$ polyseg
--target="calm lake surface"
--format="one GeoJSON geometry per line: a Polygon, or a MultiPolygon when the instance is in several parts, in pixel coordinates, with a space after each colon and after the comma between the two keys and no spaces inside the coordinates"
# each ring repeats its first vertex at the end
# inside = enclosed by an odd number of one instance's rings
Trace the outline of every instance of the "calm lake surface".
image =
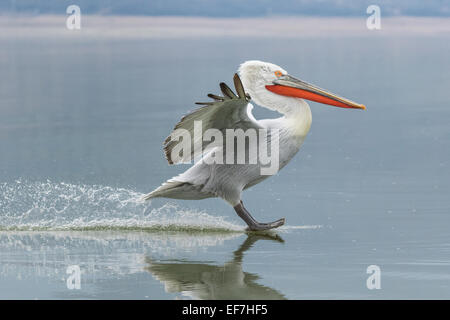
{"type": "MultiPolygon", "coordinates": [[[[450,40],[446,34],[393,36],[368,32],[367,36],[276,38],[272,37],[132,38],[127,37],[33,36],[32,29],[28,37],[1,36],[0,46],[0,298],[55,299],[87,298],[126,299],[331,299],[450,298],[450,40]],[[268,222],[285,216],[287,225],[268,234],[248,234],[232,208],[222,200],[182,201],[160,199],[144,204],[139,198],[188,166],[168,166],[162,151],[162,142],[182,115],[195,108],[194,101],[204,101],[207,93],[218,93],[221,80],[230,83],[239,64],[252,58],[279,64],[293,75],[368,106],[365,112],[310,103],[314,120],[308,137],[299,154],[280,173],[243,193],[246,205],[257,219],[268,222]],[[366,285],[370,264],[381,269],[381,290],[369,290],[366,285]],[[81,289],[68,289],[68,266],[80,267],[81,289]]],[[[257,118],[278,116],[260,108],[254,112],[257,118]]]]}

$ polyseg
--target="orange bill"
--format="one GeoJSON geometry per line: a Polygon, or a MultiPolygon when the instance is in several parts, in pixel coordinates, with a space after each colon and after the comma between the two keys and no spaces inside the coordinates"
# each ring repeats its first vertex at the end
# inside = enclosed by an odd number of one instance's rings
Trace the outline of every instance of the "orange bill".
{"type": "Polygon", "coordinates": [[[300,98],[325,104],[345,108],[367,109],[364,105],[352,101],[329,92],[316,86],[295,78],[288,75],[283,75],[274,81],[272,85],[266,85],[266,89],[274,93],[285,96],[300,98]]]}

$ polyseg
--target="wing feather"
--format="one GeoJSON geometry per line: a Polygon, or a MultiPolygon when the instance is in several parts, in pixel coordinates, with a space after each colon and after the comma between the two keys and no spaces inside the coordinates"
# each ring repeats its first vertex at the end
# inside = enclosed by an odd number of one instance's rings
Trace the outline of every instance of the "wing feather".
{"type": "Polygon", "coordinates": [[[213,94],[208,94],[208,98],[209,97],[217,101],[224,101],[225,99],[224,97],[213,94]]]}
{"type": "Polygon", "coordinates": [[[239,97],[245,99],[246,97],[245,91],[241,81],[238,75],[236,73],[233,78],[234,83],[236,91],[239,97]]]}
{"type": "Polygon", "coordinates": [[[205,142],[202,137],[196,137],[194,134],[194,125],[195,121],[201,121],[202,125],[202,133],[208,129],[213,128],[220,130],[223,134],[226,129],[231,129],[240,128],[245,130],[248,128],[261,128],[259,124],[249,117],[249,105],[250,97],[246,94],[238,75],[234,74],[234,83],[237,95],[224,83],[220,83],[220,89],[224,95],[223,97],[212,94],[207,95],[215,101],[211,102],[203,102],[197,103],[203,106],[184,116],[175,126],[172,134],[167,137],[164,142],[164,151],[169,164],[189,162],[193,159],[194,154],[198,154],[200,147],[204,151],[211,142],[205,142]],[[191,154],[182,155],[178,160],[172,159],[172,149],[180,142],[177,140],[172,140],[172,135],[176,129],[185,129],[190,133],[191,141],[191,154]]]}
{"type": "Polygon", "coordinates": [[[238,97],[234,94],[234,93],[225,83],[221,82],[220,85],[221,90],[223,94],[227,97],[231,99],[234,99],[238,97]]]}

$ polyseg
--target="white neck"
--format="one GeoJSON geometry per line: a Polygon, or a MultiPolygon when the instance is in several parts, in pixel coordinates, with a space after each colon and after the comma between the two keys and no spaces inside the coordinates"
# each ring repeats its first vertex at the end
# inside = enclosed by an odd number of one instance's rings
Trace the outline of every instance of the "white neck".
{"type": "Polygon", "coordinates": [[[268,91],[264,91],[259,94],[254,93],[253,100],[258,104],[269,109],[276,111],[284,115],[282,119],[282,125],[294,135],[304,137],[309,131],[312,120],[311,110],[308,104],[305,100],[297,98],[282,96],[268,91]]]}
{"type": "Polygon", "coordinates": [[[310,108],[307,102],[302,99],[294,98],[287,98],[286,100],[287,104],[282,107],[287,129],[295,136],[305,137],[309,131],[311,126],[312,120],[312,116],[310,108]]]}

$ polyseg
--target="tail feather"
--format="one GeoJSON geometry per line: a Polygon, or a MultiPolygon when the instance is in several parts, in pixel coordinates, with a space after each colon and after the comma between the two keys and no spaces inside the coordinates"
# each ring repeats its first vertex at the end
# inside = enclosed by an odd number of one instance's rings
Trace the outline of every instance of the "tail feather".
{"type": "Polygon", "coordinates": [[[183,182],[172,180],[168,180],[159,187],[145,196],[144,196],[143,200],[148,200],[153,198],[160,197],[176,199],[193,200],[198,200],[212,197],[216,197],[214,194],[202,191],[202,186],[197,186],[192,184],[188,182],[183,182]]]}
{"type": "Polygon", "coordinates": [[[159,197],[165,197],[167,193],[171,192],[174,189],[186,183],[182,182],[174,181],[171,181],[170,180],[165,182],[160,186],[159,187],[143,197],[144,200],[148,200],[152,198],[159,197]]]}

